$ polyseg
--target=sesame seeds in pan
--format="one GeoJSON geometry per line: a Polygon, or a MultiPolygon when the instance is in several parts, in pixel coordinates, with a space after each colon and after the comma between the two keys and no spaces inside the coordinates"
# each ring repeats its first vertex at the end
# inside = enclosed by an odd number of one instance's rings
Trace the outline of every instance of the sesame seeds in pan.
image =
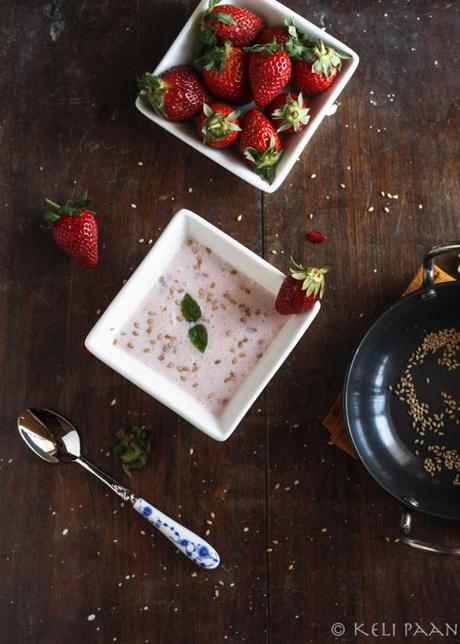
{"type": "MultiPolygon", "coordinates": [[[[433,442],[437,438],[443,439],[447,430],[460,432],[460,401],[455,399],[452,393],[443,390],[439,392],[437,408],[420,399],[415,383],[414,377],[417,369],[423,366],[428,356],[437,356],[436,364],[450,372],[456,371],[460,366],[460,330],[450,328],[426,334],[417,348],[410,356],[401,377],[394,387],[390,385],[389,388],[404,405],[411,420],[411,425],[416,435],[414,439],[414,454],[423,458],[423,468],[432,478],[442,472],[452,472],[452,485],[460,485],[460,450],[433,442]]],[[[425,375],[424,383],[432,389],[432,379],[425,375]]]]}

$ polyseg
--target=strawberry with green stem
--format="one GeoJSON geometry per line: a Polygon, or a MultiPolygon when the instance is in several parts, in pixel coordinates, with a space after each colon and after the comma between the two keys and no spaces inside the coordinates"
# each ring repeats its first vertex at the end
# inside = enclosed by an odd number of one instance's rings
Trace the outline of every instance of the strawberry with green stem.
{"type": "Polygon", "coordinates": [[[303,98],[302,93],[287,92],[277,96],[267,108],[267,112],[271,121],[279,133],[292,134],[302,131],[306,126],[310,120],[309,109],[303,98]]]}
{"type": "Polygon", "coordinates": [[[316,268],[312,267],[305,267],[297,263],[291,258],[291,262],[290,275],[285,278],[278,293],[275,303],[275,307],[278,313],[282,315],[288,315],[305,313],[312,309],[315,304],[322,299],[325,287],[325,275],[328,271],[329,267],[316,268]]]}
{"type": "Polygon", "coordinates": [[[201,111],[203,103],[210,100],[209,94],[203,86],[198,72],[190,65],[179,65],[169,69],[159,76],[147,73],[138,82],[140,94],[146,98],[156,114],[172,121],[181,121],[191,119],[201,111]]]}
{"type": "Polygon", "coordinates": [[[277,131],[269,120],[258,109],[251,109],[246,116],[243,125],[243,130],[240,137],[239,144],[240,151],[246,160],[248,164],[260,177],[269,183],[273,182],[275,175],[275,168],[282,154],[282,143],[277,131]]]}
{"type": "Polygon", "coordinates": [[[250,102],[250,93],[248,73],[248,56],[241,48],[233,46],[228,39],[223,44],[215,46],[194,62],[201,72],[203,81],[207,88],[215,97],[241,105],[250,102]]]}
{"type": "Polygon", "coordinates": [[[234,5],[219,5],[220,0],[210,0],[207,11],[202,18],[200,39],[203,45],[208,45],[229,40],[234,46],[243,47],[252,43],[264,26],[262,19],[252,12],[242,7],[234,5]]]}
{"type": "Polygon", "coordinates": [[[240,114],[239,110],[234,110],[231,106],[220,103],[203,104],[203,113],[197,118],[197,126],[199,131],[202,135],[204,143],[216,148],[223,148],[231,146],[238,138],[241,129],[238,118],[240,114]]]}
{"type": "Polygon", "coordinates": [[[313,44],[307,35],[297,29],[292,18],[286,18],[284,26],[280,25],[264,28],[257,38],[258,44],[269,44],[274,42],[282,46],[286,51],[292,60],[298,59],[306,46],[310,46],[313,44]]]}
{"type": "Polygon", "coordinates": [[[276,43],[264,45],[257,45],[244,49],[250,53],[249,64],[249,77],[254,100],[259,107],[264,108],[278,95],[288,83],[291,77],[292,69],[291,61],[288,55],[282,46],[276,43]]]}
{"type": "Polygon", "coordinates": [[[342,67],[342,59],[347,59],[351,57],[347,54],[340,53],[331,47],[326,47],[322,40],[310,46],[306,46],[296,59],[293,65],[293,79],[296,89],[307,96],[311,96],[319,94],[323,92],[329,88],[335,79],[342,67]]]}
{"type": "Polygon", "coordinates": [[[98,227],[93,211],[89,210],[90,203],[85,192],[72,199],[67,201],[64,205],[60,205],[50,199],[45,199],[46,203],[54,209],[46,212],[44,228],[52,229],[53,241],[76,262],[88,268],[96,268],[98,264],[98,227]]]}

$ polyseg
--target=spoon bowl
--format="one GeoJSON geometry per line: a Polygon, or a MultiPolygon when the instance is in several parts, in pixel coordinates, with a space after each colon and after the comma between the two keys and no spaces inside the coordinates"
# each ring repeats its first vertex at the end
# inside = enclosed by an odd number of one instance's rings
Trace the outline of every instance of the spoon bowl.
{"type": "Polygon", "coordinates": [[[80,457],[81,453],[80,446],[80,438],[77,431],[70,421],[52,410],[29,408],[21,413],[18,418],[18,430],[25,443],[41,458],[50,463],[71,462],[80,457]]]}

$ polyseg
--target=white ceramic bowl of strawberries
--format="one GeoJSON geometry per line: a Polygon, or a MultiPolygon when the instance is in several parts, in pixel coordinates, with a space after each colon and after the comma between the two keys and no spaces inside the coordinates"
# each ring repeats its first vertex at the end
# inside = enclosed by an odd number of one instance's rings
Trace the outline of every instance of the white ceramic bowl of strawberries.
{"type": "Polygon", "coordinates": [[[154,71],[144,76],[136,106],[145,116],[258,189],[271,193],[280,187],[310,139],[352,76],[359,62],[357,54],[347,46],[275,0],[210,0],[202,0],[154,71]],[[288,31],[288,21],[295,26],[288,31]]]}

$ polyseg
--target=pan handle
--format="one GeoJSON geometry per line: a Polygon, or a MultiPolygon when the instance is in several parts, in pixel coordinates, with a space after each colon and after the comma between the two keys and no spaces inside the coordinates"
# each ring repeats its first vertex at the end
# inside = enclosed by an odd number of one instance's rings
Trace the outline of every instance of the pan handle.
{"type": "Polygon", "coordinates": [[[429,288],[433,287],[435,275],[434,272],[434,260],[437,256],[448,253],[455,252],[460,253],[460,241],[448,242],[444,244],[439,244],[432,247],[425,256],[423,262],[423,281],[422,288],[429,288]]]}
{"type": "Polygon", "coordinates": [[[411,512],[407,510],[403,510],[401,517],[400,527],[401,529],[401,541],[406,545],[410,547],[426,553],[441,554],[451,556],[460,556],[460,548],[452,548],[434,545],[411,537],[411,532],[412,516],[411,512]]]}

